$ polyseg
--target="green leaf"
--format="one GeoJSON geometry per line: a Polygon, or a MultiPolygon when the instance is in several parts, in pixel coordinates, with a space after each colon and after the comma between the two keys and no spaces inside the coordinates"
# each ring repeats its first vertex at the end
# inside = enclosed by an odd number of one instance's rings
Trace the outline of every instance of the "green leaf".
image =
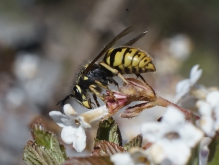
{"type": "Polygon", "coordinates": [[[142,136],[140,135],[138,135],[135,137],[127,143],[124,145],[124,149],[127,150],[128,150],[132,147],[140,147],[141,149],[142,141],[142,136]]]}
{"type": "Polygon", "coordinates": [[[207,165],[218,165],[219,163],[219,135],[217,136],[215,136],[212,140],[208,147],[209,147],[210,153],[208,159],[208,161],[207,165]]]}
{"type": "Polygon", "coordinates": [[[64,162],[67,158],[64,146],[59,144],[59,142],[55,134],[49,131],[48,132],[42,123],[41,124],[41,119],[38,119],[33,125],[32,130],[32,134],[34,141],[29,141],[25,147],[24,148],[23,158],[25,162],[29,165],[59,165],[64,162]]]}
{"type": "Polygon", "coordinates": [[[112,142],[119,145],[120,146],[122,146],[122,139],[120,131],[118,126],[114,119],[111,117],[109,118],[107,119],[109,120],[105,120],[99,123],[99,126],[97,132],[96,138],[95,140],[96,142],[101,140],[105,140],[111,142],[112,142]]]}
{"type": "Polygon", "coordinates": [[[195,145],[195,147],[191,149],[191,155],[187,163],[187,165],[199,165],[199,152],[200,148],[198,144],[196,147],[195,145]]]}
{"type": "Polygon", "coordinates": [[[92,156],[109,156],[117,153],[126,152],[126,150],[122,147],[112,142],[107,142],[109,141],[101,140],[103,141],[96,142],[94,146],[94,150],[92,152],[92,156]]]}
{"type": "Polygon", "coordinates": [[[75,157],[71,158],[61,165],[112,165],[114,164],[110,161],[110,157],[109,156],[105,157],[107,156],[103,157],[103,156],[98,157],[94,156],[96,157],[77,157],[77,158],[75,157]]]}

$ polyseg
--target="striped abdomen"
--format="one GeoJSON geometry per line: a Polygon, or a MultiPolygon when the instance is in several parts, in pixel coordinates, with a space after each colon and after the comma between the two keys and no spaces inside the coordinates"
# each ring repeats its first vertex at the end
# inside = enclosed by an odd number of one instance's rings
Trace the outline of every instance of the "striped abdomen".
{"type": "Polygon", "coordinates": [[[137,48],[129,47],[123,46],[125,47],[112,48],[108,50],[104,58],[104,62],[113,68],[117,69],[120,73],[124,74],[128,74],[135,73],[135,74],[139,73],[152,72],[156,71],[152,58],[145,52],[137,48]]]}

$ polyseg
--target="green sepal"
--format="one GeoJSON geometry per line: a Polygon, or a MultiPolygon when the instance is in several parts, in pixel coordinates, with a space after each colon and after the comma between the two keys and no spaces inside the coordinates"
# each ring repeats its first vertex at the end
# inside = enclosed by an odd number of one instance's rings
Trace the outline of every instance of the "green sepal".
{"type": "Polygon", "coordinates": [[[108,119],[108,120],[101,121],[99,124],[98,131],[97,129],[97,134],[95,140],[95,142],[97,142],[101,140],[105,140],[111,142],[112,142],[119,145],[120,146],[122,146],[122,138],[121,133],[117,124],[113,118],[111,117],[109,118],[108,119]]]}
{"type": "Polygon", "coordinates": [[[200,145],[196,145],[195,147],[191,149],[191,155],[187,163],[187,165],[199,165],[199,155],[200,145]]]}
{"type": "Polygon", "coordinates": [[[131,140],[127,143],[124,145],[124,149],[128,151],[129,149],[133,147],[137,147],[141,148],[142,144],[142,137],[140,134],[138,135],[131,140]]]}
{"type": "Polygon", "coordinates": [[[55,134],[49,131],[47,131],[43,124],[42,124],[40,119],[39,119],[33,124],[32,131],[31,131],[34,141],[28,141],[24,148],[23,156],[23,160],[29,165],[59,165],[64,162],[67,158],[64,146],[59,144],[59,142],[55,134]]]}
{"type": "Polygon", "coordinates": [[[122,147],[117,144],[115,144],[115,143],[103,140],[100,141],[95,143],[94,146],[94,150],[92,152],[92,156],[108,156],[113,155],[117,153],[127,152],[126,151],[123,147],[122,147]]]}
{"type": "Polygon", "coordinates": [[[218,165],[219,163],[219,135],[216,135],[212,140],[208,147],[210,151],[208,158],[208,162],[207,165],[218,165]]]}

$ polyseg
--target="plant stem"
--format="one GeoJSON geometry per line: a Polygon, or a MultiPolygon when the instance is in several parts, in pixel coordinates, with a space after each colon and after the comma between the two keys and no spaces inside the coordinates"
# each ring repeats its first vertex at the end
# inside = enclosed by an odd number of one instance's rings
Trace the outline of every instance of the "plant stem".
{"type": "MultiPolygon", "coordinates": [[[[165,99],[160,96],[157,95],[156,102],[158,106],[166,107],[171,106],[175,107],[185,114],[186,118],[187,119],[191,119],[192,115],[190,111],[183,108],[165,99]]],[[[196,119],[200,119],[200,117],[196,115],[194,115],[196,119]]]]}

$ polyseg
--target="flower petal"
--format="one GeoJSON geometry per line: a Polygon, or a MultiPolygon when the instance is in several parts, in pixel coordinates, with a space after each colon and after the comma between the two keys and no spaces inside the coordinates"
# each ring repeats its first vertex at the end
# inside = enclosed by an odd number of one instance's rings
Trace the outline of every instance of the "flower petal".
{"type": "Polygon", "coordinates": [[[166,155],[166,158],[170,160],[173,164],[178,164],[183,165],[181,164],[186,164],[186,163],[188,160],[190,156],[191,152],[190,148],[189,148],[183,143],[181,143],[183,142],[179,140],[176,140],[172,141],[168,141],[164,142],[160,141],[160,143],[157,143],[161,145],[166,155]]]}
{"type": "Polygon", "coordinates": [[[110,157],[110,159],[114,164],[115,165],[135,165],[135,164],[131,157],[129,153],[119,153],[115,154],[110,157]]]}
{"type": "Polygon", "coordinates": [[[155,142],[159,139],[161,138],[162,134],[162,132],[161,134],[163,127],[162,129],[161,123],[149,122],[145,123],[141,126],[141,131],[140,131],[143,137],[143,138],[147,139],[148,142],[155,142]]]}
{"type": "Polygon", "coordinates": [[[180,93],[184,95],[184,93],[188,93],[190,88],[190,83],[189,79],[184,79],[186,80],[183,80],[177,83],[176,88],[176,93],[180,93]]]}
{"type": "Polygon", "coordinates": [[[65,104],[63,108],[64,113],[68,116],[70,116],[74,117],[78,116],[77,113],[70,104],[65,104]]]}
{"type": "Polygon", "coordinates": [[[77,152],[81,152],[85,149],[86,145],[86,135],[84,129],[83,130],[82,126],[79,126],[77,130],[75,132],[73,140],[73,146],[77,152]]]}
{"type": "Polygon", "coordinates": [[[169,106],[167,109],[166,113],[163,116],[162,123],[166,123],[170,126],[174,126],[173,127],[179,124],[184,124],[185,122],[185,117],[183,113],[179,110],[176,108],[172,106],[169,106]]]}
{"type": "Polygon", "coordinates": [[[204,135],[202,131],[197,128],[193,125],[189,123],[185,123],[184,126],[180,127],[182,128],[178,130],[180,135],[180,137],[184,144],[191,148],[195,146],[202,138],[204,135]]]}
{"type": "Polygon", "coordinates": [[[202,100],[198,100],[200,101],[197,101],[196,105],[199,109],[198,110],[202,117],[203,116],[212,116],[212,109],[211,105],[206,102],[202,100]]]}
{"type": "Polygon", "coordinates": [[[212,92],[211,92],[207,95],[206,100],[209,104],[210,102],[210,106],[211,105],[214,107],[219,107],[219,91],[214,91],[212,92]]]}
{"type": "Polygon", "coordinates": [[[176,96],[174,98],[174,103],[178,103],[180,99],[181,100],[186,94],[188,94],[190,90],[190,83],[189,79],[184,79],[186,80],[183,80],[177,83],[176,88],[176,96]]]}
{"type": "Polygon", "coordinates": [[[207,116],[203,116],[203,118],[202,116],[199,122],[199,125],[202,130],[209,136],[212,137],[215,133],[214,126],[214,122],[212,118],[207,116]]]}
{"type": "Polygon", "coordinates": [[[65,119],[66,120],[68,120],[66,116],[64,115],[59,111],[51,111],[50,113],[49,111],[49,116],[61,127],[65,127],[66,125],[65,119]]]}
{"type": "Polygon", "coordinates": [[[190,77],[190,81],[192,87],[198,80],[201,76],[202,74],[202,69],[198,69],[199,67],[198,63],[197,65],[193,66],[192,70],[191,68],[190,77]]]}
{"type": "Polygon", "coordinates": [[[67,144],[69,144],[73,143],[73,142],[75,139],[75,134],[78,128],[75,128],[71,126],[66,126],[68,127],[64,127],[62,130],[61,135],[62,140],[67,144]]]}

